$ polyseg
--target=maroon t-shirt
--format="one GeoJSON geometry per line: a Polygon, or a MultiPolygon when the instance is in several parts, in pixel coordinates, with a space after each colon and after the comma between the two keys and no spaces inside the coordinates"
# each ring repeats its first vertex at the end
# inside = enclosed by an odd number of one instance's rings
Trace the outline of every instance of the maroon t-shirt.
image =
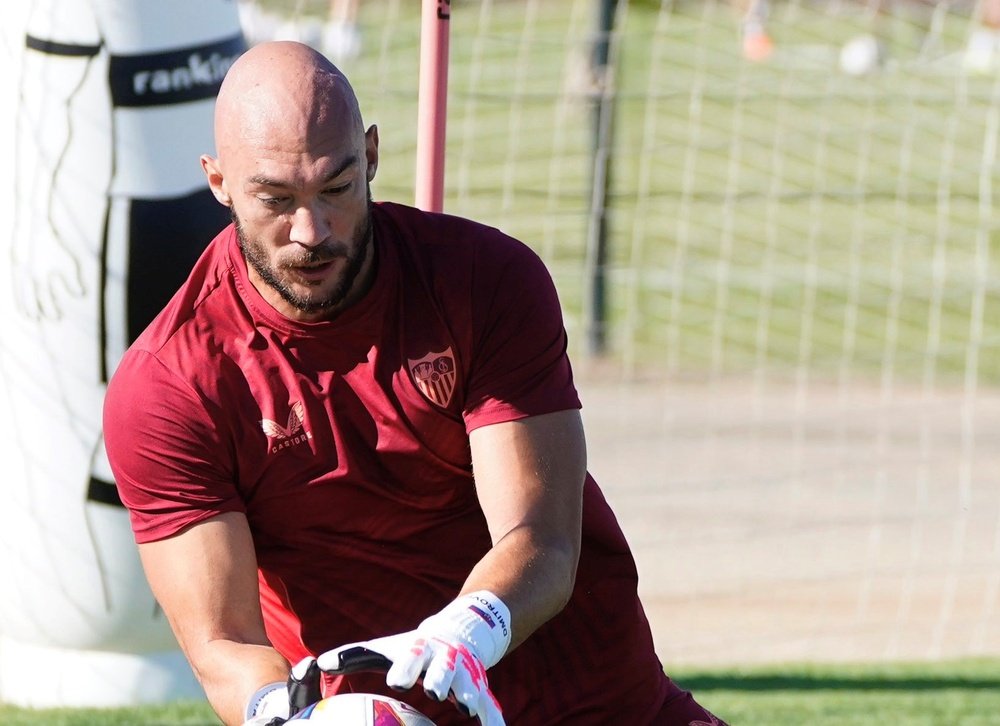
{"type": "MultiPolygon", "coordinates": [[[[408,630],[453,599],[473,566],[491,546],[486,523],[475,494],[467,433],[477,427],[580,406],[566,352],[566,337],[554,285],[539,258],[523,244],[493,229],[458,218],[383,202],[372,211],[378,267],[373,287],[361,301],[331,321],[301,324],[276,313],[251,285],[232,226],[212,242],[179,293],[127,353],[109,385],[105,406],[105,445],[138,542],[159,540],[223,512],[245,512],[252,530],[260,570],[261,596],[269,638],[291,662],[342,644],[408,630]]],[[[567,608],[489,671],[490,684],[511,724],[649,723],[671,689],[654,652],[649,629],[636,593],[637,575],[629,548],[596,483],[588,475],[584,498],[583,544],[575,591],[567,608]]],[[[450,705],[419,698],[414,702],[440,725],[468,722],[450,705]]],[[[335,681],[336,689],[387,693],[383,676],[365,674],[335,681]]]]}

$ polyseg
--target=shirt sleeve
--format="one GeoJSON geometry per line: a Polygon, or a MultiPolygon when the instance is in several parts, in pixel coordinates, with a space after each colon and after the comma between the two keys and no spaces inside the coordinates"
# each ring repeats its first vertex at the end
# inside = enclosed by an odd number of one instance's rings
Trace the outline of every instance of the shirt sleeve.
{"type": "Polygon", "coordinates": [[[581,407],[567,354],[567,338],[556,288],[542,260],[527,245],[501,235],[498,240],[485,241],[477,258],[472,310],[473,350],[464,417],[467,431],[485,425],[581,407]]]}
{"type": "Polygon", "coordinates": [[[136,541],[140,543],[166,538],[197,522],[231,511],[246,511],[236,488],[230,449],[223,432],[195,391],[147,351],[135,351],[127,354],[110,382],[104,405],[104,432],[106,449],[122,502],[128,509],[136,541]]]}

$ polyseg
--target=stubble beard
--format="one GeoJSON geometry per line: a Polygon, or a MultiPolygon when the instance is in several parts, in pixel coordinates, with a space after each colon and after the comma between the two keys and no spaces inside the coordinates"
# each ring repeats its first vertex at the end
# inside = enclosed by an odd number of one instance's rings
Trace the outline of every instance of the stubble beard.
{"type": "Polygon", "coordinates": [[[262,280],[287,303],[300,312],[312,315],[332,310],[342,303],[351,292],[371,248],[373,252],[372,213],[373,202],[369,190],[366,213],[355,228],[351,246],[335,241],[326,241],[305,251],[294,259],[283,263],[281,267],[288,267],[317,264],[342,258],[346,259],[346,265],[339,281],[325,298],[299,295],[292,288],[292,284],[281,277],[279,269],[272,266],[262,243],[249,237],[243,227],[234,209],[230,208],[240,248],[247,262],[262,280]]]}

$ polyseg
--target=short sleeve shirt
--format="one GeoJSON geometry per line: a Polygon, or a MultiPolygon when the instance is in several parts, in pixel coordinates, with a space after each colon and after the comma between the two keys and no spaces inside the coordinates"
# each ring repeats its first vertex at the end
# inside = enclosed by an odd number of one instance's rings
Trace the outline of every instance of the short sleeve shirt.
{"type": "MultiPolygon", "coordinates": [[[[491,543],[475,493],[467,433],[478,427],[578,407],[558,298],[545,266],[528,247],[496,230],[452,216],[431,214],[389,203],[373,208],[377,273],[365,298],[329,322],[302,323],[289,320],[270,307],[251,284],[231,226],[212,243],[185,286],[124,357],[108,389],[104,433],[117,484],[139,542],[158,540],[222,512],[243,511],[251,524],[260,570],[262,604],[271,642],[291,661],[345,643],[409,629],[451,600],[491,543]]],[[[587,659],[603,660],[607,644],[575,645],[590,618],[613,618],[630,637],[621,642],[656,694],[663,678],[635,592],[635,568],[623,536],[594,482],[587,477],[584,540],[578,584],[583,607],[570,607],[491,671],[491,683],[509,714],[534,709],[525,722],[538,723],[539,696],[522,674],[558,657],[572,691],[595,690],[587,659]],[[558,654],[565,646],[575,650],[571,658],[558,654]]],[[[454,718],[452,706],[421,704],[440,725],[454,718]]],[[[354,677],[338,687],[383,691],[379,680],[354,677]]]]}

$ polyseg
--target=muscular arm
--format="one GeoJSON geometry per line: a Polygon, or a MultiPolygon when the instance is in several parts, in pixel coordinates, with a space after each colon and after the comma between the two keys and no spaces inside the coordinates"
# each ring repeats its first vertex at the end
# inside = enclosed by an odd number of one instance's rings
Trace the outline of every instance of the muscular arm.
{"type": "Polygon", "coordinates": [[[211,704],[224,723],[231,726],[243,723],[245,703],[261,685],[287,679],[289,664],[270,645],[266,636],[260,608],[255,554],[246,518],[240,513],[227,513],[195,525],[170,538],[140,545],[140,556],[152,590],[168,618],[181,647],[192,666],[211,704]]]}
{"type": "Polygon", "coordinates": [[[568,410],[474,429],[470,437],[472,460],[478,496],[489,526],[493,547],[472,571],[463,588],[463,593],[484,589],[496,593],[510,609],[513,628],[511,647],[515,647],[565,606],[573,590],[581,540],[583,483],[586,475],[586,449],[580,411],[568,410]]]}

